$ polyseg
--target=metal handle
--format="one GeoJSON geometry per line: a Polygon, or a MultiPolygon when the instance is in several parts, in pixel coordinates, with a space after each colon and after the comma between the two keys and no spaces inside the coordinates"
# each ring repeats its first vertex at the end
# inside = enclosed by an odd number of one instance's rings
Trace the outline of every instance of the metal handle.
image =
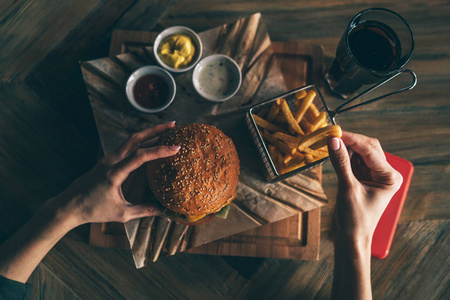
{"type": "Polygon", "coordinates": [[[416,74],[412,71],[408,69],[402,69],[392,75],[386,79],[379,83],[371,87],[354,97],[344,103],[332,111],[329,110],[330,116],[333,120],[339,114],[343,112],[380,100],[383,98],[405,91],[410,90],[417,84],[417,78],[416,74]],[[412,78],[412,83],[408,86],[400,89],[372,99],[355,105],[349,107],[345,107],[350,103],[359,98],[367,94],[396,77],[403,73],[409,73],[412,78]]]}

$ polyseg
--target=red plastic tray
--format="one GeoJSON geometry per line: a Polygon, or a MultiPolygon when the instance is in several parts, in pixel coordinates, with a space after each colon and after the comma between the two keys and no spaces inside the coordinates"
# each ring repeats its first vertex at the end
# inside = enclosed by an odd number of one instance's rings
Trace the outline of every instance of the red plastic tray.
{"type": "Polygon", "coordinates": [[[371,251],[372,256],[382,259],[388,255],[399,219],[407,194],[410,184],[414,168],[411,162],[404,159],[385,152],[388,163],[399,172],[403,175],[403,182],[400,188],[391,200],[384,212],[375,230],[372,242],[371,251]]]}

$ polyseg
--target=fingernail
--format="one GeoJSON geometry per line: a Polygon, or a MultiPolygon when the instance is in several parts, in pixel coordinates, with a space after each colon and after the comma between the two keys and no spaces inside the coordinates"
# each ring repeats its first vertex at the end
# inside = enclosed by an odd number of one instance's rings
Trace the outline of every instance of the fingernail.
{"type": "Polygon", "coordinates": [[[178,151],[181,147],[182,146],[176,146],[172,145],[174,146],[169,146],[169,149],[174,151],[178,151]]]}
{"type": "Polygon", "coordinates": [[[176,121],[172,121],[168,122],[168,124],[173,125],[175,125],[176,121]]]}
{"type": "Polygon", "coordinates": [[[329,145],[332,151],[336,151],[340,149],[340,142],[338,138],[334,137],[330,140],[329,145]]]}

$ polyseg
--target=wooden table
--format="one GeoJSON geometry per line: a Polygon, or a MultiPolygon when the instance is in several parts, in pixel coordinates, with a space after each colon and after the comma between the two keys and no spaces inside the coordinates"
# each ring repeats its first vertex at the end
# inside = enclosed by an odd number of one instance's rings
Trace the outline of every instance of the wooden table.
{"type": "MultiPolygon", "coordinates": [[[[0,240],[4,240],[20,227],[48,198],[58,193],[96,162],[98,139],[77,61],[107,56],[111,32],[115,29],[142,30],[158,30],[173,25],[187,25],[198,32],[260,11],[274,41],[299,41],[323,46],[327,65],[331,61],[338,41],[351,17],[356,13],[370,6],[373,2],[327,1],[241,1],[237,2],[196,0],[146,1],[80,1],[20,0],[5,4],[1,13],[0,41],[2,48],[0,55],[0,177],[0,240]]],[[[342,116],[338,121],[345,129],[377,137],[386,151],[413,161],[415,172],[390,254],[386,260],[372,260],[373,291],[375,299],[445,299],[450,297],[450,279],[448,274],[450,246],[449,229],[450,111],[449,87],[450,54],[450,5],[449,1],[401,0],[394,3],[376,3],[399,12],[411,25],[416,37],[415,53],[409,65],[418,75],[419,83],[415,89],[342,116]]],[[[255,299],[328,298],[331,290],[333,259],[329,230],[336,189],[336,178],[329,164],[324,166],[323,185],[331,203],[322,210],[322,231],[320,261],[314,262],[268,259],[256,259],[183,254],[161,259],[150,267],[139,270],[135,269],[128,250],[93,248],[87,244],[88,228],[83,226],[70,233],[47,256],[29,280],[34,284],[33,298],[132,299],[154,298],[159,299],[201,298],[224,299],[255,299]]],[[[329,98],[332,106],[339,104],[340,100],[329,98]]]]}

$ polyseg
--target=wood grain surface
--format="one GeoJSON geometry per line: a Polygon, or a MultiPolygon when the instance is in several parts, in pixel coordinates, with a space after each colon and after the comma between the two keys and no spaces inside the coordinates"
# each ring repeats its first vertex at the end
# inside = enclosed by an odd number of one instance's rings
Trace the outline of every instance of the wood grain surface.
{"type": "MultiPolygon", "coordinates": [[[[416,39],[415,52],[408,66],[418,74],[419,83],[415,89],[341,116],[338,121],[345,129],[377,137],[387,151],[412,161],[416,169],[389,256],[383,260],[372,259],[373,292],[376,299],[450,299],[449,256],[449,228],[450,102],[448,93],[450,62],[450,2],[446,0],[378,1],[233,1],[180,0],[176,1],[67,1],[56,4],[47,0],[18,0],[3,3],[0,19],[1,68],[0,105],[0,241],[4,240],[29,219],[45,200],[60,192],[96,162],[98,145],[97,133],[77,61],[107,56],[112,29],[157,31],[172,25],[184,25],[200,31],[260,12],[273,41],[302,41],[307,44],[323,45],[327,66],[334,55],[337,43],[351,17],[359,11],[372,6],[389,8],[401,14],[412,26],[416,39]]],[[[129,250],[96,248],[88,245],[88,227],[82,226],[63,238],[47,256],[30,279],[34,287],[32,299],[194,299],[328,299],[331,291],[333,259],[330,227],[337,181],[331,166],[327,163],[323,169],[323,186],[331,203],[322,210],[322,229],[320,261],[316,262],[271,259],[227,257],[185,254],[162,258],[151,267],[135,270],[129,250]]],[[[341,101],[329,98],[333,107],[341,101]]]]}

